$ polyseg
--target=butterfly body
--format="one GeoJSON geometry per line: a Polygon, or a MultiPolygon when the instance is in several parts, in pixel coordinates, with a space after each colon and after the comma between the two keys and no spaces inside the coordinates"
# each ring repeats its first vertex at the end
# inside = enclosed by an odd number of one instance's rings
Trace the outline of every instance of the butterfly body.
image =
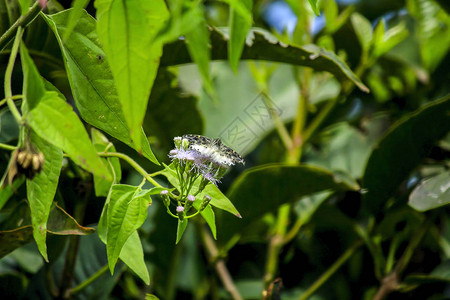
{"type": "Polygon", "coordinates": [[[242,157],[235,151],[229,147],[223,144],[219,138],[215,139],[199,135],[187,134],[182,137],[185,138],[189,141],[189,148],[190,148],[200,153],[214,158],[218,162],[222,164],[230,165],[234,165],[236,163],[245,163],[242,157]]]}

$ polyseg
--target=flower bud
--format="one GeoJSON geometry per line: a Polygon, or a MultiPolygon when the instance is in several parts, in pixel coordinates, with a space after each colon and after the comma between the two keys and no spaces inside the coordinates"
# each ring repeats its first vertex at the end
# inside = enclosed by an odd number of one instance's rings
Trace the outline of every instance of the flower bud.
{"type": "Polygon", "coordinates": [[[181,142],[181,145],[182,149],[187,150],[189,146],[189,142],[188,139],[184,138],[183,138],[181,142]]]}
{"type": "Polygon", "coordinates": [[[190,194],[190,195],[187,196],[187,200],[188,200],[192,202],[196,201],[195,200],[195,196],[194,196],[190,194]]]}
{"type": "Polygon", "coordinates": [[[166,190],[164,190],[160,192],[160,196],[162,197],[163,203],[167,208],[169,207],[170,203],[169,194],[168,196],[169,192],[166,190]]]}
{"type": "Polygon", "coordinates": [[[203,199],[200,209],[200,211],[204,210],[207,207],[211,200],[211,197],[210,196],[206,194],[203,199]]]}
{"type": "Polygon", "coordinates": [[[178,136],[176,137],[174,137],[174,143],[176,147],[176,148],[180,148],[181,146],[181,144],[182,138],[178,136]]]}
{"type": "Polygon", "coordinates": [[[181,222],[182,220],[183,222],[184,216],[184,207],[182,206],[177,206],[176,210],[179,218],[181,222]]]}

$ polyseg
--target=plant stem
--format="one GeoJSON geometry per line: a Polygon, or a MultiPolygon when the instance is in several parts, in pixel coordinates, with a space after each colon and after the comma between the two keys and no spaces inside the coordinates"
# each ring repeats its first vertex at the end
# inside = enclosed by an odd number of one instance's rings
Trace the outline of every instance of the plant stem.
{"type": "Polygon", "coordinates": [[[17,31],[16,35],[9,59],[7,67],[5,73],[4,85],[5,97],[8,107],[16,120],[19,125],[22,118],[20,113],[14,103],[12,97],[12,90],[11,85],[12,73],[17,55],[19,47],[23,33],[23,28],[19,27],[17,31]]]}
{"type": "MultiPolygon", "coordinates": [[[[23,95],[14,95],[10,98],[13,100],[18,100],[23,98],[23,95]]],[[[1,100],[0,101],[0,106],[4,105],[7,101],[7,99],[5,98],[1,100]]]]}
{"type": "Polygon", "coordinates": [[[357,240],[322,274],[300,297],[299,300],[306,300],[337,271],[357,250],[363,244],[361,240],[357,240]]]}
{"type": "Polygon", "coordinates": [[[109,270],[109,269],[108,265],[105,265],[95,273],[81,283],[77,286],[71,289],[70,290],[70,295],[75,295],[82,291],[85,288],[91,284],[109,270]]]}
{"type": "Polygon", "coordinates": [[[13,37],[17,30],[21,27],[25,27],[29,25],[39,13],[41,10],[41,6],[39,5],[39,1],[35,1],[35,2],[31,8],[32,9],[29,9],[27,13],[18,18],[14,24],[0,37],[0,50],[1,52],[4,48],[10,41],[13,37]]]}
{"type": "Polygon", "coordinates": [[[210,262],[214,263],[214,267],[225,288],[230,294],[232,299],[237,300],[241,300],[243,299],[236,287],[230,274],[229,273],[224,261],[222,258],[218,258],[219,256],[219,252],[216,246],[214,241],[211,237],[210,234],[205,227],[201,224],[197,224],[201,232],[202,240],[203,240],[203,244],[208,254],[210,262]]]}
{"type": "Polygon", "coordinates": [[[0,143],[0,149],[10,150],[12,151],[16,149],[18,148],[15,146],[10,145],[6,144],[0,143]]]}
{"type": "Polygon", "coordinates": [[[152,178],[150,174],[149,174],[135,161],[130,157],[122,153],[116,152],[99,152],[98,155],[104,157],[116,157],[121,159],[124,160],[139,173],[148,181],[152,183],[154,186],[158,187],[162,187],[157,181],[152,178]]]}

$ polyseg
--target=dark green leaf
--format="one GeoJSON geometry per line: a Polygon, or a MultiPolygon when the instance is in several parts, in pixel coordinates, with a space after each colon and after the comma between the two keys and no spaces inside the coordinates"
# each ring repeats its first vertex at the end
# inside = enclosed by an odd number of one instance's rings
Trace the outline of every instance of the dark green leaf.
{"type": "Polygon", "coordinates": [[[12,186],[6,184],[3,188],[1,184],[0,185],[0,211],[10,198],[24,182],[24,177],[22,176],[13,181],[13,182],[12,186]]]}
{"type": "Polygon", "coordinates": [[[419,211],[425,211],[446,205],[450,202],[450,172],[445,172],[426,180],[414,189],[410,196],[408,204],[415,209],[419,211]]]}
{"type": "MultiPolygon", "coordinates": [[[[62,41],[70,14],[70,9],[51,16],[42,15],[54,33],[57,39],[62,52],[72,91],[76,105],[82,118],[90,124],[102,130],[131,147],[134,147],[129,134],[129,130],[123,115],[112,75],[104,52],[101,46],[96,33],[96,21],[84,10],[75,27],[70,37],[66,40],[62,41]]],[[[141,135],[143,151],[143,155],[154,163],[159,164],[151,150],[144,132],[141,135]]]]}
{"type": "Polygon", "coordinates": [[[46,241],[47,225],[50,210],[57,187],[63,159],[63,155],[62,150],[56,147],[37,136],[34,132],[31,132],[30,137],[32,144],[34,144],[38,150],[44,154],[45,160],[42,171],[38,174],[36,174],[32,180],[27,179],[27,198],[29,202],[31,213],[31,217],[33,229],[33,235],[40,252],[46,261],[48,262],[46,241]]]}
{"type": "Polygon", "coordinates": [[[430,274],[413,274],[409,276],[408,276],[404,279],[404,283],[409,284],[422,284],[427,283],[446,282],[450,282],[450,261],[447,260],[442,263],[435,268],[430,274]]]}
{"type": "Polygon", "coordinates": [[[368,191],[363,197],[363,205],[371,211],[376,211],[394,194],[398,187],[407,177],[414,168],[419,165],[423,158],[427,156],[431,148],[437,141],[445,136],[450,129],[450,95],[440,100],[435,101],[416,111],[406,116],[393,125],[383,138],[379,141],[378,145],[370,156],[365,171],[363,179],[363,187],[368,191]]]}
{"type": "Polygon", "coordinates": [[[114,268],[122,250],[124,245],[128,239],[143,223],[147,216],[147,207],[151,201],[147,193],[140,193],[141,191],[139,187],[117,184],[112,186],[110,200],[107,215],[107,244],[108,264],[112,275],[114,271],[114,268]]]}
{"type": "Polygon", "coordinates": [[[243,218],[240,220],[231,220],[229,216],[224,215],[218,221],[218,228],[224,232],[218,236],[228,239],[242,231],[245,226],[258,219],[268,212],[273,212],[283,204],[292,202],[299,199],[300,197],[327,190],[337,191],[348,190],[357,190],[359,186],[354,186],[342,181],[329,171],[320,168],[305,165],[299,166],[289,166],[281,164],[269,164],[247,170],[239,177],[234,182],[227,195],[240,210],[243,218]]]}
{"type": "MultiPolygon", "coordinates": [[[[252,24],[251,20],[246,19],[239,14],[233,9],[231,7],[230,12],[230,25],[229,23],[230,31],[230,38],[228,44],[228,58],[232,69],[237,72],[240,57],[244,48],[245,43],[248,32],[252,24]]],[[[242,3],[246,6],[247,10],[251,12],[252,10],[253,0],[243,0],[242,3]]]]}
{"type": "Polygon", "coordinates": [[[72,8],[74,8],[70,11],[70,15],[67,22],[66,30],[63,37],[63,40],[67,40],[68,38],[71,34],[77,24],[78,21],[83,14],[83,11],[89,3],[89,0],[74,0],[72,3],[72,8]]]}
{"type": "Polygon", "coordinates": [[[72,160],[79,165],[94,174],[106,178],[110,177],[108,170],[99,157],[88,136],[83,125],[75,113],[70,105],[60,98],[56,92],[46,92],[36,107],[26,114],[26,120],[33,130],[42,138],[65,151],[72,160]]]}
{"type": "Polygon", "coordinates": [[[129,1],[102,0],[95,2],[97,10],[97,29],[98,35],[103,44],[115,80],[116,86],[124,116],[129,128],[131,139],[137,150],[141,151],[141,129],[150,93],[157,71],[162,53],[162,42],[155,42],[156,35],[168,18],[168,12],[164,0],[149,1],[145,0],[129,1]]]}
{"type": "Polygon", "coordinates": [[[182,222],[179,218],[178,220],[177,233],[176,241],[176,244],[178,244],[181,239],[186,228],[188,223],[188,219],[184,218],[182,222]]]}
{"type": "MultiPolygon", "coordinates": [[[[278,40],[268,32],[262,29],[255,28],[250,31],[247,37],[241,59],[262,60],[287,63],[289,64],[307,66],[319,71],[326,71],[331,73],[337,77],[340,81],[351,80],[362,91],[368,92],[369,90],[342,60],[338,56],[315,45],[309,45],[301,47],[284,44],[278,40]]],[[[164,54],[161,58],[161,65],[166,66],[184,64],[192,62],[185,45],[185,41],[179,40],[164,47],[164,54]]],[[[213,60],[223,60],[228,58],[227,50],[228,35],[220,30],[216,29],[211,32],[211,44],[212,42],[211,56],[213,60]]]]}

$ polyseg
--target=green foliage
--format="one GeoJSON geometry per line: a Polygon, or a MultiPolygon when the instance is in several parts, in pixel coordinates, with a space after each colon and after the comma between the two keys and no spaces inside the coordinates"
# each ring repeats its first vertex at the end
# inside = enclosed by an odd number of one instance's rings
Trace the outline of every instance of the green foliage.
{"type": "Polygon", "coordinates": [[[291,23],[273,23],[289,19],[278,10],[284,2],[251,1],[143,0],[48,1],[16,1],[0,0],[0,79],[3,83],[0,99],[0,299],[143,299],[254,299],[262,296],[266,299],[439,299],[448,296],[450,267],[449,170],[450,137],[449,38],[450,18],[446,1],[420,0],[394,1],[357,1],[353,6],[332,0],[286,1],[291,23]],[[323,19],[327,22],[319,30],[316,25],[323,19]]]}

